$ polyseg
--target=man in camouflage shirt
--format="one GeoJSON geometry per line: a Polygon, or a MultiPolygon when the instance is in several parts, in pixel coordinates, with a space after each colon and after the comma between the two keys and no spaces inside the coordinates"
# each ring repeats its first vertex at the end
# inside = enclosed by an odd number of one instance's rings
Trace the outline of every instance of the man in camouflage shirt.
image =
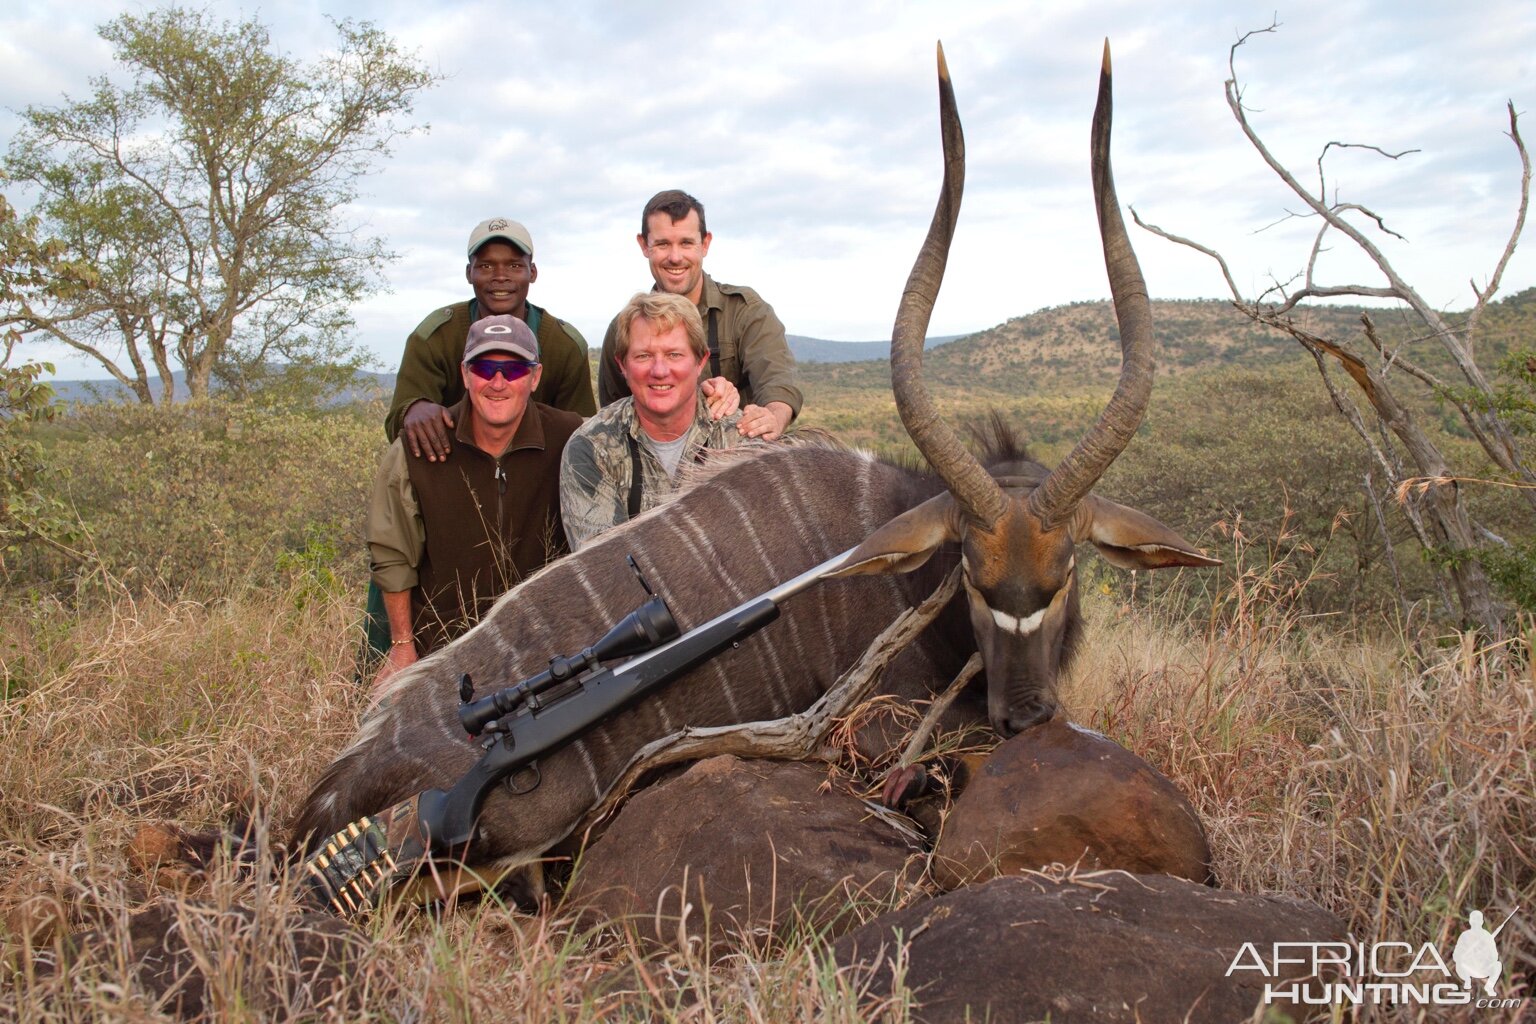
{"type": "Polygon", "coordinates": [[[560,499],[564,527],[573,552],[604,531],[668,501],[676,492],[682,468],[700,459],[706,451],[732,447],[744,438],[738,429],[740,413],[712,420],[708,406],[709,396],[700,382],[710,363],[704,326],[695,304],[683,295],[654,292],[634,296],[615,320],[615,363],[632,394],[607,406],[581,426],[566,445],[561,464],[560,499]]]}

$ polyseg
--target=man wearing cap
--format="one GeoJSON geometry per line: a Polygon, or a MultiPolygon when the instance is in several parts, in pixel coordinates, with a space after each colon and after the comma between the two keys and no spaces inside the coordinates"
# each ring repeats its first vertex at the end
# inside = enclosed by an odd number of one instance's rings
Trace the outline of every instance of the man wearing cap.
{"type": "Polygon", "coordinates": [[[452,408],[451,458],[432,460],[407,456],[404,436],[393,441],[377,471],[367,526],[373,580],[383,592],[391,642],[374,688],[398,671],[467,630],[508,588],[567,550],[559,507],[560,454],[582,417],[533,400],[543,377],[539,342],[528,324],[506,313],[481,319],[470,327],[458,374],[464,396],[452,408]]]}
{"type": "Polygon", "coordinates": [[[521,223],[498,216],[482,222],[470,233],[465,276],[475,295],[470,300],[445,306],[428,315],[407,340],[385,429],[391,441],[403,432],[409,452],[435,461],[450,457],[451,407],[465,396],[458,369],[470,325],[484,316],[511,315],[525,322],[537,337],[542,355],[542,379],[531,400],[586,416],[596,411],[591,384],[586,342],[575,328],[527,300],[529,287],[538,278],[531,235],[521,223]]]}
{"type": "MultiPolygon", "coordinates": [[[[705,326],[710,368],[705,377],[723,376],[738,388],[743,409],[738,428],[743,435],[771,440],[780,436],[800,410],[803,399],[784,328],[769,304],[750,288],[715,282],[702,268],[713,236],[707,231],[703,203],[678,189],[659,192],[645,206],[637,242],[648,262],[655,284],[654,291],[682,295],[694,303],[705,326]]],[[[615,357],[617,318],[607,329],[599,362],[598,389],[604,407],[630,394],[615,357]]]]}
{"type": "Polygon", "coordinates": [[[572,550],[578,550],[602,532],[670,500],[678,488],[683,467],[701,460],[705,452],[732,447],[745,438],[737,428],[741,413],[719,420],[711,416],[701,381],[709,366],[706,331],[695,304],[683,296],[660,291],[635,295],[615,320],[615,362],[633,394],[604,407],[597,415],[585,421],[568,442],[562,460],[560,490],[563,523],[572,550]]]}

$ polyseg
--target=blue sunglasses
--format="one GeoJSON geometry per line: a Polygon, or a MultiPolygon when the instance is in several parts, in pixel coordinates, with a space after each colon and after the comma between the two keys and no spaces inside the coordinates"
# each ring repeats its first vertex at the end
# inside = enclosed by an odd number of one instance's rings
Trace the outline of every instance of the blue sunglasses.
{"type": "Polygon", "coordinates": [[[470,360],[467,365],[473,375],[490,382],[499,372],[507,383],[519,380],[530,373],[540,364],[523,360],[479,358],[470,360]]]}

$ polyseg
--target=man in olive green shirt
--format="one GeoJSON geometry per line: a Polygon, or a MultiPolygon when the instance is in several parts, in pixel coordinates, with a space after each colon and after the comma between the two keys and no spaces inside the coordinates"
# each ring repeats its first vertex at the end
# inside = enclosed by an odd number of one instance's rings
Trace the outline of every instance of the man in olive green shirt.
{"type": "MultiPolygon", "coordinates": [[[[385,426],[390,442],[400,437],[409,456],[435,462],[448,460],[453,449],[450,433],[457,425],[450,410],[467,396],[461,377],[461,364],[470,325],[485,317],[510,314],[525,322],[535,335],[541,352],[542,376],[529,400],[586,417],[596,412],[586,342],[576,328],[528,301],[528,289],[537,278],[530,232],[519,222],[495,216],[478,224],[469,235],[465,276],[474,293],[470,300],[445,306],[428,315],[407,340],[385,426]]],[[[370,584],[366,601],[365,630],[365,661],[388,653],[390,640],[382,596],[376,584],[370,584]]]]}
{"type": "Polygon", "coordinates": [[[459,369],[470,324],[483,317],[510,314],[524,321],[537,336],[542,352],[543,378],[531,400],[586,416],[595,413],[586,343],[575,327],[526,300],[529,288],[537,278],[531,235],[521,223],[500,216],[481,222],[470,234],[465,275],[474,292],[473,299],[443,307],[428,315],[407,340],[386,425],[390,440],[403,433],[411,455],[434,461],[450,457],[449,431],[453,426],[447,410],[465,396],[459,369]]]}
{"type": "MultiPolygon", "coordinates": [[[[784,328],[769,304],[750,288],[717,283],[702,270],[712,237],[706,228],[703,206],[697,199],[678,189],[659,192],[646,204],[637,241],[648,262],[657,291],[685,296],[696,305],[706,329],[710,362],[705,377],[723,376],[738,388],[743,403],[739,431],[744,436],[773,440],[781,435],[800,410],[803,399],[784,328]]],[[[615,357],[617,317],[607,330],[599,363],[599,397],[604,407],[631,394],[615,357]]]]}

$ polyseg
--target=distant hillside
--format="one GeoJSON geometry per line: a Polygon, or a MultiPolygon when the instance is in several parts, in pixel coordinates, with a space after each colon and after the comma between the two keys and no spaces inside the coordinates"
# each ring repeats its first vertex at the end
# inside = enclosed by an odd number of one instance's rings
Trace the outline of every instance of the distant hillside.
{"type": "MultiPolygon", "coordinates": [[[[888,339],[884,340],[855,342],[833,341],[789,334],[787,338],[792,352],[798,362],[838,363],[884,359],[888,358],[890,343],[888,339]]],[[[967,336],[963,335],[929,336],[925,342],[925,349],[931,349],[967,336]]]]}
{"type": "MultiPolygon", "coordinates": [[[[926,376],[936,385],[1009,395],[1036,393],[1042,389],[1113,383],[1120,366],[1119,334],[1110,303],[1106,300],[1043,309],[944,345],[925,359],[926,376]]],[[[1310,359],[1290,336],[1254,324],[1223,300],[1166,300],[1152,302],[1158,375],[1177,376],[1196,370],[1228,366],[1258,369],[1310,359]]],[[[1389,345],[1406,345],[1416,363],[1440,373],[1451,369],[1441,348],[1418,336],[1423,328],[1396,309],[1369,309],[1357,306],[1307,306],[1293,312],[1295,322],[1314,334],[1365,346],[1359,316],[1368,311],[1389,345]]],[[[1536,341],[1536,289],[1530,289],[1492,305],[1484,321],[1485,349],[1477,354],[1486,370],[1512,345],[1536,341]]],[[[889,387],[889,374],[883,353],[876,362],[806,366],[807,381],[834,388],[889,387]]],[[[1454,324],[1465,317],[1460,314],[1449,317],[1454,324]]]]}
{"type": "MultiPolygon", "coordinates": [[[[111,379],[91,380],[66,380],[56,379],[49,382],[59,400],[71,403],[89,404],[98,402],[125,401],[131,397],[131,392],[125,387],[111,379]]],[[[178,371],[174,374],[177,394],[185,398],[184,373],[178,371]]]]}
{"type": "MultiPolygon", "coordinates": [[[[60,400],[67,403],[90,404],[105,402],[125,402],[133,400],[133,393],[125,386],[112,379],[90,380],[54,380],[49,382],[60,400]]],[[[335,406],[382,397],[387,398],[393,390],[395,373],[358,372],[355,384],[328,403],[335,406]]],[[[180,402],[188,400],[184,371],[175,371],[173,375],[175,400],[180,402]]],[[[159,393],[158,379],[152,386],[155,395],[159,393]]]]}
{"type": "MultiPolygon", "coordinates": [[[[933,384],[976,394],[1018,396],[1075,387],[1113,384],[1120,365],[1118,334],[1110,303],[1105,300],[1045,308],[968,336],[939,336],[927,338],[926,373],[933,384]]],[[[1230,366],[1254,369],[1311,361],[1294,341],[1279,332],[1254,325],[1223,300],[1165,300],[1152,302],[1159,376],[1179,376],[1198,370],[1230,366]]],[[[843,342],[792,335],[788,336],[808,387],[815,389],[889,389],[888,341],[843,342]]],[[[1422,327],[1408,321],[1400,310],[1349,306],[1307,306],[1293,312],[1296,322],[1315,334],[1363,345],[1359,317],[1368,310],[1389,344],[1406,346],[1416,363],[1441,374],[1451,370],[1441,348],[1420,337],[1422,327]]],[[[1536,345],[1536,291],[1534,287],[1491,305],[1483,323],[1484,349],[1477,355],[1486,372],[1498,357],[1516,344],[1536,345]]],[[[65,401],[126,400],[128,391],[111,381],[54,381],[54,388],[65,401]]],[[[358,383],[340,402],[393,393],[394,372],[359,374],[358,383]]],[[[186,397],[181,373],[176,374],[178,396],[186,397]]],[[[1465,314],[1452,314],[1453,324],[1465,314]]]]}
{"type": "MultiPolygon", "coordinates": [[[[787,335],[789,345],[797,361],[804,363],[836,363],[888,359],[889,340],[848,342],[793,335],[787,335]]],[[[111,379],[95,380],[56,380],[51,382],[61,401],[84,404],[131,400],[132,394],[126,387],[111,379]]],[[[393,392],[395,372],[358,373],[357,385],[338,398],[336,405],[371,397],[378,391],[386,398],[393,392]]],[[[177,400],[187,399],[184,371],[176,371],[173,375],[177,400]]],[[[963,337],[958,335],[928,337],[926,347],[931,349],[963,337]]]]}

